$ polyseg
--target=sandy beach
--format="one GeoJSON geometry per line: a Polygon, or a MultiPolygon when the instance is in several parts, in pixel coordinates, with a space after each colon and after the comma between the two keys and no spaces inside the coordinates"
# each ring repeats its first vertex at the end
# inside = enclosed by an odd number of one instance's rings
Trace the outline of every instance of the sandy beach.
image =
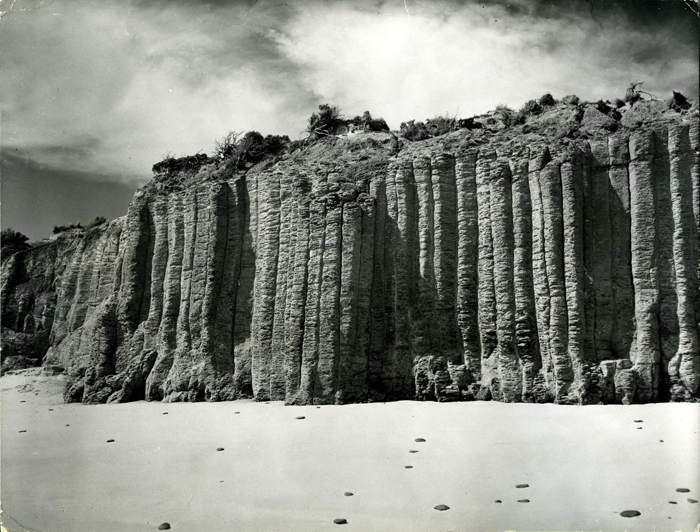
{"type": "Polygon", "coordinates": [[[27,369],[23,374],[2,376],[2,496],[3,526],[10,531],[153,531],[166,521],[174,531],[305,531],[326,530],[395,531],[568,530],[693,531],[700,520],[700,404],[666,404],[575,407],[487,402],[453,403],[414,402],[292,407],[276,402],[170,403],[145,402],[92,406],[61,403],[62,378],[27,369]],[[625,511],[639,511],[638,517],[622,517],[625,511]]]}

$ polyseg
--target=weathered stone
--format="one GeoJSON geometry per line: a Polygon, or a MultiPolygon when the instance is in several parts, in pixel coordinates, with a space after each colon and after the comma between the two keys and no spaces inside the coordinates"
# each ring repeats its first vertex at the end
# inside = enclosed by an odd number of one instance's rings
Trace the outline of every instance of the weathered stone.
{"type": "Polygon", "coordinates": [[[86,230],[73,230],[1,261],[3,371],[24,362],[67,368],[66,400],[92,403],[137,400],[216,401],[247,397],[298,404],[321,404],[404,399],[528,401],[589,404],[700,400],[699,177],[697,108],[674,114],[653,103],[638,102],[630,116],[614,124],[588,105],[581,128],[588,140],[565,138],[534,128],[523,138],[510,131],[479,134],[463,129],[428,141],[402,143],[400,152],[389,133],[371,133],[324,140],[238,173],[226,162],[207,164],[197,171],[155,180],[136,194],[126,217],[86,230]],[[643,106],[652,118],[643,125],[643,106]]]}

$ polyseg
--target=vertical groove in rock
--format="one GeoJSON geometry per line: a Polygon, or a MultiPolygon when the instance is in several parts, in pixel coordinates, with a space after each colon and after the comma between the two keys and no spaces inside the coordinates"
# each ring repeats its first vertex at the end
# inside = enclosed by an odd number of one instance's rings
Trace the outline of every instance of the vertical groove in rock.
{"type": "Polygon", "coordinates": [[[659,336],[659,291],[657,277],[658,267],[657,236],[657,207],[654,168],[655,145],[653,132],[644,131],[632,134],[630,138],[630,163],[629,168],[630,192],[632,273],[635,295],[635,305],[636,331],[631,358],[636,369],[640,392],[640,399],[647,401],[657,397],[658,376],[660,355],[659,336]]]}
{"type": "MultiPolygon", "coordinates": [[[[333,404],[336,388],[336,366],[338,362],[339,346],[339,290],[341,275],[341,225],[343,209],[342,203],[337,193],[331,193],[327,197],[325,219],[325,235],[322,259],[322,272],[320,285],[318,339],[318,354],[316,368],[316,377],[313,394],[313,404],[333,404]]],[[[329,176],[329,189],[331,182],[335,176],[329,176]]]]}
{"type": "Polygon", "coordinates": [[[512,182],[511,186],[514,248],[513,255],[515,314],[515,338],[522,369],[522,399],[525,403],[534,401],[534,379],[542,364],[540,358],[532,265],[533,256],[532,247],[532,207],[528,177],[528,152],[514,154],[510,164],[512,182]]]}
{"type": "Polygon", "coordinates": [[[233,336],[235,320],[235,305],[239,283],[243,235],[243,222],[239,205],[243,191],[240,180],[224,183],[216,198],[214,223],[212,228],[215,232],[213,265],[215,277],[212,288],[212,302],[208,312],[213,313],[210,319],[210,331],[209,348],[214,380],[207,388],[207,399],[228,400],[237,397],[233,380],[234,370],[233,336]]]}
{"type": "MultiPolygon", "coordinates": [[[[678,352],[679,344],[678,299],[676,292],[676,277],[674,257],[674,213],[670,177],[670,163],[668,129],[664,126],[658,126],[654,133],[655,153],[652,166],[657,204],[657,276],[659,292],[659,340],[661,360],[659,379],[665,381],[669,378],[668,373],[678,352]]],[[[639,399],[644,402],[657,400],[657,394],[647,395],[640,388],[639,399]]]]}
{"type": "MultiPolygon", "coordinates": [[[[124,254],[124,264],[118,302],[118,314],[121,327],[129,332],[133,332],[140,321],[146,289],[145,284],[150,275],[146,270],[150,260],[149,253],[150,229],[148,209],[149,198],[142,192],[137,192],[127,214],[126,229],[127,236],[124,254]]],[[[119,343],[123,343],[119,337],[119,343]]]]}
{"type": "Polygon", "coordinates": [[[561,402],[569,401],[569,389],[573,381],[573,370],[568,351],[568,321],[564,267],[564,243],[562,197],[562,188],[559,162],[553,162],[547,164],[540,174],[543,218],[546,278],[550,299],[550,316],[549,343],[550,355],[553,362],[556,381],[556,401],[561,402]]]}
{"type": "Polygon", "coordinates": [[[437,320],[436,326],[440,353],[450,364],[462,364],[461,350],[457,322],[456,298],[457,292],[457,253],[458,249],[457,226],[457,193],[455,179],[455,159],[451,154],[443,153],[434,157],[431,162],[434,209],[434,244],[435,312],[437,320]]]}
{"type": "Polygon", "coordinates": [[[255,294],[252,323],[252,381],[255,398],[260,401],[270,400],[271,387],[271,365],[270,354],[274,319],[277,270],[280,236],[280,176],[278,172],[274,172],[265,179],[259,181],[259,219],[255,284],[255,294]]]}
{"type": "Polygon", "coordinates": [[[549,161],[550,157],[549,152],[546,147],[536,147],[531,149],[529,156],[528,177],[532,209],[532,266],[536,308],[536,319],[542,364],[547,386],[547,394],[553,396],[555,387],[552,381],[554,371],[550,347],[550,294],[546,268],[545,253],[545,235],[543,205],[540,178],[541,171],[549,161]]]}
{"type": "Polygon", "coordinates": [[[324,267],[323,261],[325,244],[326,206],[326,181],[325,176],[314,175],[312,190],[313,197],[309,209],[309,244],[308,267],[308,285],[305,306],[305,312],[304,333],[302,355],[302,364],[298,402],[302,404],[313,404],[319,352],[319,336],[323,271],[324,267]]]}
{"type": "Polygon", "coordinates": [[[698,285],[697,272],[698,250],[698,234],[694,219],[693,205],[692,174],[693,157],[688,125],[680,125],[669,128],[670,179],[673,221],[674,221],[673,254],[675,265],[677,305],[677,314],[679,330],[678,349],[677,354],[669,363],[668,370],[670,381],[671,398],[675,400],[689,400],[693,397],[697,397],[700,377],[700,368],[697,321],[697,313],[700,309],[696,308],[698,285]]]}
{"type": "Polygon", "coordinates": [[[593,213],[592,220],[592,249],[593,282],[595,299],[594,342],[596,358],[598,362],[612,358],[612,332],[614,320],[613,309],[612,288],[611,234],[609,205],[610,199],[609,161],[608,144],[604,141],[591,141],[591,197],[593,213]]]}
{"type": "Polygon", "coordinates": [[[434,206],[430,159],[422,157],[413,160],[413,173],[416,190],[415,195],[418,261],[416,275],[417,305],[415,311],[415,317],[412,321],[412,347],[414,354],[414,365],[416,397],[430,397],[434,394],[426,370],[433,348],[439,347],[435,327],[436,318],[435,314],[434,269],[434,206]]]}
{"type": "Polygon", "coordinates": [[[386,270],[385,259],[385,230],[387,214],[386,182],[383,176],[373,178],[370,184],[370,195],[375,198],[374,212],[375,216],[374,233],[374,258],[370,299],[369,338],[369,346],[367,363],[368,401],[384,400],[385,394],[381,380],[383,363],[386,345],[386,325],[385,304],[387,295],[385,275],[386,270]]]}
{"type": "Polygon", "coordinates": [[[397,398],[396,393],[400,370],[400,359],[406,348],[406,340],[403,336],[400,324],[405,318],[398,310],[396,270],[397,266],[398,228],[398,204],[396,190],[396,177],[397,165],[392,162],[389,166],[385,175],[384,198],[385,202],[384,215],[383,275],[384,293],[385,346],[381,356],[381,370],[380,377],[383,400],[393,400],[397,398]]]}
{"type": "Polygon", "coordinates": [[[292,190],[294,245],[290,251],[292,284],[288,289],[285,325],[286,329],[285,341],[286,345],[285,365],[286,377],[285,385],[286,391],[286,400],[291,403],[295,403],[300,390],[305,318],[305,306],[307,298],[307,264],[309,260],[309,201],[307,196],[310,185],[307,175],[293,175],[293,192],[292,190]]]}
{"type": "Polygon", "coordinates": [[[497,363],[500,388],[504,402],[513,402],[520,401],[523,392],[521,370],[515,339],[515,303],[513,263],[514,257],[514,239],[512,209],[512,180],[508,159],[499,158],[491,164],[489,188],[490,206],[490,217],[493,252],[493,277],[497,314],[496,318],[497,350],[497,363]]]}
{"type": "MultiPolygon", "coordinates": [[[[692,152],[690,163],[691,167],[690,176],[691,174],[692,198],[693,210],[696,232],[700,235],[700,121],[696,117],[688,122],[690,148],[692,152]]],[[[696,300],[697,326],[700,331],[700,291],[696,300]]],[[[696,264],[696,278],[700,281],[700,258],[696,264]]]]}
{"type": "Polygon", "coordinates": [[[151,262],[150,291],[151,296],[148,315],[143,325],[143,349],[155,349],[157,345],[157,337],[163,315],[163,292],[164,280],[167,269],[169,251],[168,246],[168,212],[167,203],[162,197],[149,204],[151,222],[153,233],[153,253],[151,262]]]}
{"type": "Polygon", "coordinates": [[[239,273],[236,283],[236,294],[234,302],[232,344],[234,367],[233,385],[236,397],[249,397],[253,396],[252,379],[252,317],[253,313],[257,242],[258,210],[258,181],[257,176],[250,173],[235,182],[240,200],[238,209],[242,234],[241,247],[239,262],[239,273]]]}
{"type": "Polygon", "coordinates": [[[375,261],[374,245],[375,229],[375,206],[374,199],[370,194],[362,193],[358,196],[358,203],[361,209],[361,236],[358,295],[357,336],[354,350],[352,354],[352,363],[349,367],[352,375],[352,389],[356,401],[367,401],[369,391],[368,384],[368,367],[370,343],[371,339],[370,335],[372,323],[371,318],[371,306],[374,267],[375,261]]]}
{"type": "Polygon", "coordinates": [[[612,349],[616,359],[629,359],[634,333],[634,289],[632,284],[630,227],[630,197],[628,172],[629,158],[629,141],[627,136],[617,135],[610,137],[608,141],[610,162],[609,176],[610,182],[610,201],[612,284],[614,306],[613,315],[612,349]]]}
{"type": "Polygon", "coordinates": [[[163,387],[164,399],[167,400],[187,391],[189,383],[189,369],[192,365],[192,345],[190,331],[190,318],[192,283],[192,274],[197,234],[197,225],[199,201],[195,190],[185,192],[183,199],[183,216],[182,225],[184,234],[182,267],[181,271],[179,312],[175,329],[176,333],[176,345],[174,357],[169,373],[163,387]]]}
{"type": "MultiPolygon", "coordinates": [[[[491,164],[496,158],[495,152],[487,151],[479,153],[476,166],[476,174],[478,213],[478,252],[478,288],[480,337],[482,350],[482,371],[483,365],[497,347],[496,318],[496,300],[494,282],[494,264],[491,222],[490,176],[491,164]]],[[[482,374],[482,380],[486,376],[482,374]]]]}
{"type": "Polygon", "coordinates": [[[340,282],[339,313],[339,358],[336,377],[337,387],[334,400],[335,404],[341,404],[356,401],[359,395],[353,385],[353,377],[358,365],[357,339],[359,307],[359,296],[360,274],[362,257],[361,252],[362,210],[356,202],[344,203],[341,228],[342,234],[342,266],[340,282]]]}
{"type": "Polygon", "coordinates": [[[395,251],[394,266],[396,313],[396,342],[395,346],[396,368],[396,394],[401,398],[412,398],[416,392],[412,374],[413,360],[412,342],[413,338],[412,324],[414,312],[415,262],[417,229],[415,183],[412,164],[408,161],[403,161],[398,164],[396,171],[393,175],[396,200],[396,218],[393,222],[396,227],[394,247],[395,251]]]}
{"type": "Polygon", "coordinates": [[[584,179],[583,154],[573,149],[568,160],[561,165],[561,175],[564,241],[564,267],[568,325],[567,333],[569,358],[572,364],[575,381],[578,385],[581,402],[586,402],[587,389],[582,380],[583,367],[585,362],[585,333],[586,327],[585,296],[584,233],[584,179]]]}
{"type": "Polygon", "coordinates": [[[285,315],[290,277],[290,266],[292,250],[292,230],[291,225],[293,212],[292,183],[288,176],[280,176],[280,221],[278,263],[276,269],[275,297],[271,349],[265,356],[270,359],[270,388],[269,399],[274,400],[282,400],[286,398],[285,373],[285,361],[286,339],[285,315]]]}
{"type": "Polygon", "coordinates": [[[161,400],[164,395],[163,385],[172,366],[177,345],[177,325],[181,301],[181,280],[184,252],[184,237],[183,204],[181,195],[172,195],[167,203],[167,243],[168,253],[165,274],[163,281],[163,307],[160,325],[156,339],[156,348],[158,354],[152,370],[148,376],[146,382],[145,399],[150,400],[161,400]]]}
{"type": "Polygon", "coordinates": [[[455,169],[457,196],[458,239],[457,290],[457,317],[461,334],[464,356],[464,362],[471,379],[477,381],[481,380],[481,350],[479,334],[478,309],[478,218],[476,180],[476,172],[477,150],[471,150],[457,158],[455,169]]]}

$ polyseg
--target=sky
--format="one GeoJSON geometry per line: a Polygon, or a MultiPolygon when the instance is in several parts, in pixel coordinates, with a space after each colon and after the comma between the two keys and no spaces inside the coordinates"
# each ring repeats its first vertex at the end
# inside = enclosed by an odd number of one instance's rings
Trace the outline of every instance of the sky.
{"type": "Polygon", "coordinates": [[[397,130],[403,121],[447,114],[468,117],[504,104],[515,108],[550,91],[558,99],[570,93],[591,101],[622,97],[631,81],[645,81],[643,89],[665,99],[674,90],[698,98],[698,17],[688,5],[695,0],[331,0],[259,1],[131,0],[0,0],[0,137],[1,223],[37,240],[50,235],[53,226],[124,214],[135,190],[151,179],[151,166],[168,154],[179,156],[211,152],[215,141],[230,131],[252,131],[301,138],[309,116],[322,102],[337,105],[349,117],[369,111],[397,130]]]}

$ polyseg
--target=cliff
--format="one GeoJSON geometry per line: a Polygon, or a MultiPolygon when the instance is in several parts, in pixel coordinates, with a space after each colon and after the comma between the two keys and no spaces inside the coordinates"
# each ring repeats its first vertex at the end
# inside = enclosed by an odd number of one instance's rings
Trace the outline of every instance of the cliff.
{"type": "Polygon", "coordinates": [[[457,131],[427,141],[409,142],[384,132],[328,139],[239,173],[214,162],[189,173],[157,179],[137,193],[125,217],[87,231],[67,233],[51,242],[14,255],[2,265],[3,356],[26,355],[69,373],[65,400],[91,403],[139,400],[214,401],[248,397],[303,405],[406,399],[552,402],[573,404],[700,400],[699,305],[700,192],[697,103],[689,111],[670,111],[660,102],[639,102],[615,119],[591,106],[558,105],[521,126],[457,131]]]}

